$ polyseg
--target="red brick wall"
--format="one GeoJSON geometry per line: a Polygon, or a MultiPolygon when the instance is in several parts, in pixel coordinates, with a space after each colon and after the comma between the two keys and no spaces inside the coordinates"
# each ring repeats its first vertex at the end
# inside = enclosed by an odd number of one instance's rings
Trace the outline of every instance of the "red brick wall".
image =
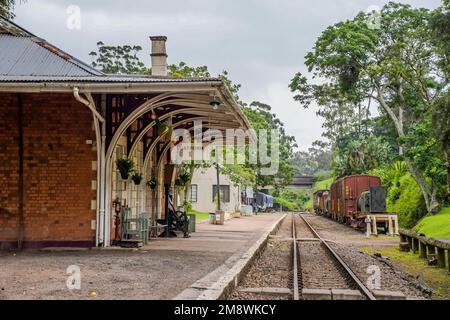
{"type": "MultiPolygon", "coordinates": [[[[24,153],[24,243],[48,241],[95,241],[95,231],[91,230],[91,220],[95,219],[95,210],[91,210],[91,200],[96,199],[96,191],[91,190],[91,181],[96,179],[96,172],[92,170],[92,161],[96,161],[96,152],[92,149],[92,145],[86,144],[86,140],[95,141],[95,133],[92,128],[92,115],[86,107],[76,101],[71,94],[23,94],[23,116],[24,153]]],[[[17,239],[18,203],[18,110],[16,94],[0,94],[0,145],[0,183],[7,186],[0,191],[0,209],[0,221],[0,241],[13,241],[17,239]]]]}
{"type": "Polygon", "coordinates": [[[19,196],[18,198],[19,186],[18,182],[19,176],[19,148],[18,139],[19,135],[18,124],[17,101],[16,95],[12,95],[0,94],[0,240],[13,240],[17,238],[18,224],[18,208],[19,196]]]}

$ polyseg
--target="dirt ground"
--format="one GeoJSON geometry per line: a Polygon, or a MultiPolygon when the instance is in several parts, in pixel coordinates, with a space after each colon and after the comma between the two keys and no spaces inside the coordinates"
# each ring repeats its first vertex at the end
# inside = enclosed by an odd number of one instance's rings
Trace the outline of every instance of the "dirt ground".
{"type": "Polygon", "coordinates": [[[12,254],[0,254],[0,299],[150,299],[170,299],[199,278],[212,271],[226,260],[228,255],[224,253],[173,251],[101,251],[41,252],[31,252],[12,254]],[[81,290],[69,290],[65,284],[69,275],[65,272],[70,265],[76,265],[80,267],[81,275],[81,290]]]}
{"type": "Polygon", "coordinates": [[[390,247],[399,245],[399,237],[395,236],[379,235],[378,237],[374,236],[367,238],[365,233],[356,230],[348,226],[341,224],[326,217],[309,214],[305,214],[305,217],[320,234],[325,239],[334,241],[341,244],[346,244],[361,248],[364,247],[390,247]]]}

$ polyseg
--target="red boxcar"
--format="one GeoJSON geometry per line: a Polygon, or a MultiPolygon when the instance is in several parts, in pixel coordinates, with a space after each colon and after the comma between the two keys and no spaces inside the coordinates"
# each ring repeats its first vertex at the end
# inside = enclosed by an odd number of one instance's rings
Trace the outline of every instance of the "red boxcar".
{"type": "Polygon", "coordinates": [[[381,185],[381,180],[379,177],[366,175],[357,175],[353,176],[348,176],[335,181],[331,186],[330,208],[331,217],[341,222],[345,222],[347,223],[356,218],[358,214],[358,199],[363,192],[368,191],[370,187],[376,187],[381,185]]]}
{"type": "Polygon", "coordinates": [[[326,205],[327,197],[328,199],[329,190],[318,190],[320,191],[316,191],[313,196],[314,202],[313,207],[315,212],[319,214],[326,214],[327,209],[326,205]]]}

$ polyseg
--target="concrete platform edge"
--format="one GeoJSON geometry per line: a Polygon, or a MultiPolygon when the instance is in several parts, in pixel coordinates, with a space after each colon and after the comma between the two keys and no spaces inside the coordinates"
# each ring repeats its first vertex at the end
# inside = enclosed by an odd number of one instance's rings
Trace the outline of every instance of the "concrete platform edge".
{"type": "Polygon", "coordinates": [[[276,233],[287,214],[284,214],[264,232],[260,238],[243,254],[239,253],[232,256],[223,264],[207,275],[204,278],[200,279],[184,290],[172,300],[224,300],[233,291],[250,267],[253,260],[257,258],[262,250],[265,246],[268,240],[270,235],[276,233]],[[210,285],[204,285],[209,282],[206,280],[216,273],[223,274],[217,281],[210,285]],[[227,271],[224,273],[225,268],[227,271]]]}

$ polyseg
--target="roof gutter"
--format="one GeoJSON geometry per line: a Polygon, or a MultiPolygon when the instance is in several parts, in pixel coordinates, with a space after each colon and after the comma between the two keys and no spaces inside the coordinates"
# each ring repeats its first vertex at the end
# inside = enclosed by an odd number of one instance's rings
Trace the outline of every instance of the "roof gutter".
{"type": "Polygon", "coordinates": [[[55,92],[72,92],[74,87],[94,93],[139,93],[162,92],[170,90],[176,92],[208,91],[222,85],[222,81],[208,81],[202,82],[155,82],[125,83],[121,82],[117,83],[74,82],[0,82],[0,92],[21,92],[42,93],[46,92],[50,93],[55,92]]]}

